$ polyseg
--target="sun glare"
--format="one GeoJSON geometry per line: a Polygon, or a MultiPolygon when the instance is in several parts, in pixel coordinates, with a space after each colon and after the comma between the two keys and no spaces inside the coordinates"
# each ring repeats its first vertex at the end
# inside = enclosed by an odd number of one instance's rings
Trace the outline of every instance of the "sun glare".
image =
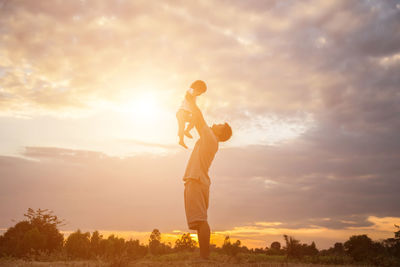
{"type": "Polygon", "coordinates": [[[161,113],[161,109],[157,100],[155,94],[149,93],[144,93],[137,96],[132,101],[128,103],[126,107],[126,111],[128,112],[130,117],[136,121],[142,124],[148,124],[155,123],[159,117],[161,113]]]}
{"type": "Polygon", "coordinates": [[[135,93],[125,97],[123,103],[122,100],[116,108],[118,112],[115,117],[121,127],[115,130],[117,138],[122,139],[130,139],[142,142],[154,144],[165,144],[175,140],[176,126],[175,117],[165,106],[165,101],[159,93],[155,90],[150,90],[147,86],[139,93],[135,93]]]}

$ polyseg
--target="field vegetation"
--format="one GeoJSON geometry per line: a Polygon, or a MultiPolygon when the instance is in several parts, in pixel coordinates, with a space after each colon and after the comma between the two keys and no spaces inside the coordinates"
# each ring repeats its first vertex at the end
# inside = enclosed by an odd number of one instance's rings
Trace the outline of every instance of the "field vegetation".
{"type": "Polygon", "coordinates": [[[201,262],[198,258],[198,243],[192,239],[189,233],[183,235],[173,244],[162,242],[162,235],[158,229],[154,229],[149,237],[149,244],[142,244],[137,240],[128,240],[112,235],[105,238],[97,231],[90,233],[77,230],[64,239],[58,228],[64,222],[48,210],[35,210],[29,209],[25,215],[26,219],[17,223],[0,236],[0,266],[123,266],[186,266],[190,265],[209,266],[304,266],[333,265],[344,266],[348,265],[369,266],[400,266],[400,228],[396,226],[394,237],[378,242],[371,239],[366,235],[353,235],[344,243],[335,243],[330,249],[318,250],[315,243],[305,244],[290,236],[284,235],[285,243],[282,247],[278,241],[273,242],[270,247],[251,249],[242,244],[240,240],[233,241],[227,235],[223,244],[220,248],[212,244],[210,262],[201,262]]]}

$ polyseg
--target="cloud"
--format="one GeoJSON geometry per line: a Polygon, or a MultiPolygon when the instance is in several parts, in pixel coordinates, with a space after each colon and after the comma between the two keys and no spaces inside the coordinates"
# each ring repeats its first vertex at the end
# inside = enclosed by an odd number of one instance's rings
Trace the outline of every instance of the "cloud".
{"type": "MultiPolygon", "coordinates": [[[[0,107],[3,115],[50,114],[58,117],[73,109],[86,116],[87,111],[94,112],[102,107],[104,102],[117,106],[124,100],[137,97],[142,90],[153,90],[168,110],[175,110],[182,97],[182,92],[194,77],[206,80],[210,88],[202,104],[207,115],[214,120],[225,120],[237,125],[250,128],[261,117],[275,117],[284,122],[296,118],[306,124],[308,116],[312,116],[319,131],[313,131],[316,136],[336,129],[358,135],[380,135],[381,139],[393,138],[399,129],[397,117],[399,110],[397,88],[399,81],[399,64],[379,64],[383,59],[397,56],[400,38],[396,30],[399,25],[399,12],[395,1],[363,1],[355,3],[344,1],[327,2],[309,1],[281,3],[276,0],[265,4],[252,2],[228,4],[224,2],[206,1],[192,4],[168,1],[160,5],[147,2],[99,2],[71,1],[67,4],[35,1],[35,5],[16,1],[6,1],[2,5],[0,50],[2,75],[0,79],[0,107]]],[[[253,130],[258,133],[267,130],[263,128],[253,130]]],[[[337,133],[342,139],[343,133],[337,133]]]]}
{"type": "MultiPolygon", "coordinates": [[[[343,220],[349,220],[348,216],[361,215],[356,221],[358,225],[363,225],[368,214],[379,214],[379,216],[389,216],[399,213],[395,205],[397,197],[393,186],[396,187],[398,172],[395,167],[399,157],[395,155],[389,155],[384,152],[370,154],[369,149],[357,144],[351,147],[348,143],[334,147],[317,146],[313,143],[291,143],[277,147],[266,147],[258,146],[220,151],[214,164],[215,177],[214,190],[218,193],[216,203],[223,207],[217,217],[222,218],[228,218],[232,225],[237,225],[236,218],[261,221],[292,221],[310,224],[319,224],[308,222],[308,218],[321,218],[330,217],[339,222],[343,220]],[[233,169],[231,163],[236,163],[233,169]]],[[[342,222],[334,227],[347,227],[342,222]]]]}
{"type": "Polygon", "coordinates": [[[162,144],[156,143],[146,142],[139,140],[129,139],[131,140],[120,140],[121,142],[131,144],[148,147],[158,148],[165,149],[176,149],[176,145],[168,144],[162,144]]]}
{"type": "MultiPolygon", "coordinates": [[[[226,110],[249,110],[256,113],[265,112],[313,111],[320,108],[320,94],[326,91],[340,91],[342,84],[329,88],[339,71],[345,84],[353,75],[352,71],[348,76],[343,71],[344,67],[356,67],[370,56],[389,55],[397,51],[398,36],[390,31],[379,31],[383,27],[396,28],[398,24],[398,11],[392,1],[381,4],[373,2],[349,3],[342,1],[328,4],[316,1],[296,2],[285,4],[274,2],[266,4],[247,3],[234,5],[212,1],[179,5],[174,2],[166,2],[161,6],[146,2],[118,2],[111,4],[105,1],[96,2],[88,9],[88,2],[72,1],[68,4],[37,2],[34,6],[28,3],[7,1],[2,8],[2,56],[8,63],[3,66],[8,72],[21,74],[13,80],[20,83],[19,92],[9,86],[3,86],[8,93],[19,97],[35,107],[40,106],[49,108],[83,106],[99,98],[117,102],[129,86],[134,91],[137,84],[150,82],[156,76],[166,88],[176,88],[186,81],[185,77],[204,76],[214,90],[210,90],[210,102],[214,104],[221,99],[227,102],[226,110]],[[315,41],[321,39],[326,40],[326,47],[319,49],[315,47],[315,41]],[[184,81],[178,82],[170,80],[171,73],[184,81]],[[386,40],[384,44],[375,47],[376,40],[386,40]],[[289,26],[274,28],[276,23],[289,26]],[[208,12],[213,10],[223,10],[226,12],[208,12]]],[[[171,89],[174,97],[177,89],[171,89]]]]}
{"type": "MultiPolygon", "coordinates": [[[[318,248],[321,249],[332,247],[334,242],[346,242],[350,236],[355,235],[367,234],[372,238],[376,240],[381,240],[385,238],[393,237],[394,228],[393,224],[397,223],[400,219],[399,217],[384,217],[380,218],[371,216],[367,218],[368,227],[334,228],[322,226],[317,226],[309,227],[305,226],[291,227],[276,223],[264,222],[260,222],[254,225],[245,225],[236,227],[223,231],[218,231],[214,233],[214,240],[218,240],[221,242],[225,236],[229,236],[233,239],[239,239],[246,245],[252,247],[269,247],[272,242],[277,241],[284,245],[283,235],[285,234],[296,238],[306,243],[316,242],[318,248]]],[[[329,217],[324,219],[329,222],[329,217]]]]}
{"type": "MultiPolygon", "coordinates": [[[[199,101],[209,121],[229,121],[234,127],[234,145],[220,150],[211,169],[213,179],[210,219],[217,232],[256,222],[281,222],[285,228],[347,230],[353,227],[372,227],[371,217],[398,217],[399,160],[400,98],[397,87],[400,82],[400,42],[398,1],[267,1],[237,1],[229,2],[208,0],[195,3],[166,1],[162,4],[143,1],[84,1],[52,2],[0,1],[0,112],[2,116],[36,118],[42,114],[58,117],[75,110],[78,117],[99,111],[105,106],[119,106],[146,90],[154,91],[165,109],[172,114],[182,99],[182,93],[193,79],[203,78],[210,88],[199,101]],[[293,137],[269,147],[272,140],[286,135],[286,128],[293,137]]],[[[188,155],[179,152],[160,156],[148,154],[122,158],[105,154],[105,149],[63,149],[77,143],[78,134],[67,144],[63,144],[64,132],[58,144],[54,141],[49,148],[26,140],[19,145],[27,146],[22,155],[35,160],[6,157],[0,159],[1,189],[1,209],[6,219],[21,213],[31,204],[53,203],[53,208],[82,226],[104,221],[99,227],[137,228],[148,231],[154,223],[166,218],[165,227],[184,226],[180,178],[188,155]],[[111,215],[106,218],[101,217],[105,210],[111,215]],[[76,208],[75,201],[86,204],[76,208]],[[9,208],[14,201],[16,210],[9,208]],[[43,194],[43,187],[50,188],[43,194]]],[[[170,149],[163,141],[145,141],[135,137],[132,143],[159,149],[170,149]]],[[[108,117],[100,123],[92,122],[96,133],[112,120],[108,117]]],[[[47,129],[48,125],[59,125],[52,121],[44,126],[38,121],[38,128],[47,129]]],[[[103,143],[104,136],[97,136],[96,142],[103,143]]],[[[90,126],[85,135],[93,137],[90,126]]],[[[21,126],[20,131],[26,133],[26,128],[21,126]]]]}
{"type": "Polygon", "coordinates": [[[89,228],[96,227],[103,229],[124,229],[147,230],[155,226],[168,227],[179,225],[184,225],[183,203],[181,198],[182,188],[181,180],[183,169],[171,163],[169,159],[155,161],[151,155],[134,158],[122,159],[118,157],[112,157],[92,151],[83,151],[55,148],[37,148],[31,147],[26,149],[24,156],[34,160],[29,160],[10,157],[2,157],[0,170],[2,179],[1,186],[2,203],[0,208],[5,214],[1,221],[1,225],[10,225],[12,216],[20,216],[29,207],[48,207],[67,220],[69,229],[78,227],[89,228]],[[166,216],[170,211],[177,216],[166,216]],[[77,208],[76,203],[81,203],[77,208]],[[98,225],[98,220],[103,221],[98,225]]]}
{"type": "MultiPolygon", "coordinates": [[[[219,151],[210,172],[212,179],[210,206],[210,221],[217,232],[249,223],[274,221],[282,224],[278,226],[288,229],[321,227],[331,229],[348,229],[352,227],[366,227],[372,225],[367,220],[369,216],[386,217],[395,217],[399,212],[397,202],[397,173],[393,170],[398,159],[372,158],[368,155],[347,156],[323,150],[319,151],[313,150],[313,154],[306,153],[310,147],[298,145],[295,152],[292,145],[284,147],[255,146],[246,148],[226,148],[219,151]]],[[[182,196],[183,185],[181,179],[188,156],[182,153],[157,156],[151,154],[124,158],[109,156],[100,152],[44,147],[27,147],[23,155],[35,161],[9,157],[1,158],[2,193],[3,203],[1,208],[7,214],[21,215],[27,207],[34,206],[52,209],[70,221],[69,227],[80,226],[89,228],[95,225],[103,230],[109,228],[125,230],[132,229],[149,231],[160,224],[167,232],[176,229],[185,229],[185,223],[182,196]],[[165,222],[165,211],[170,215],[165,222]],[[78,201],[81,205],[76,207],[78,201]]],[[[9,222],[6,215],[1,223],[7,226],[9,222]]]]}

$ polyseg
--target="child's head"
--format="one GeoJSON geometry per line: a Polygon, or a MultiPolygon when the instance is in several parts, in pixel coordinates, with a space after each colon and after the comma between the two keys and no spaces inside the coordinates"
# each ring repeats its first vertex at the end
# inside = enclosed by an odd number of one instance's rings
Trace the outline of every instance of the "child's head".
{"type": "Polygon", "coordinates": [[[190,89],[191,87],[194,91],[194,95],[196,95],[196,96],[201,94],[205,92],[206,92],[207,88],[207,87],[204,81],[200,80],[197,80],[191,84],[190,89]]]}

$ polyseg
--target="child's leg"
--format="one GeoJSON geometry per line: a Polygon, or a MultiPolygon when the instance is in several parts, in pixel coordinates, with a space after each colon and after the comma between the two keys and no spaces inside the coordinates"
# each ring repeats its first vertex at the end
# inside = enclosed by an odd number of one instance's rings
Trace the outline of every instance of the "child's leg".
{"type": "Polygon", "coordinates": [[[183,114],[179,111],[178,111],[176,115],[178,122],[178,135],[181,140],[183,139],[184,132],[185,128],[185,122],[183,114]]]}
{"type": "Polygon", "coordinates": [[[186,128],[184,132],[185,135],[190,138],[194,138],[193,137],[190,133],[190,131],[193,129],[194,125],[195,127],[194,122],[192,118],[190,118],[189,123],[186,128]]]}
{"type": "Polygon", "coordinates": [[[186,115],[183,110],[179,110],[176,114],[176,115],[178,122],[178,128],[179,144],[186,148],[188,148],[187,147],[184,142],[184,135],[186,119],[186,115]]]}

